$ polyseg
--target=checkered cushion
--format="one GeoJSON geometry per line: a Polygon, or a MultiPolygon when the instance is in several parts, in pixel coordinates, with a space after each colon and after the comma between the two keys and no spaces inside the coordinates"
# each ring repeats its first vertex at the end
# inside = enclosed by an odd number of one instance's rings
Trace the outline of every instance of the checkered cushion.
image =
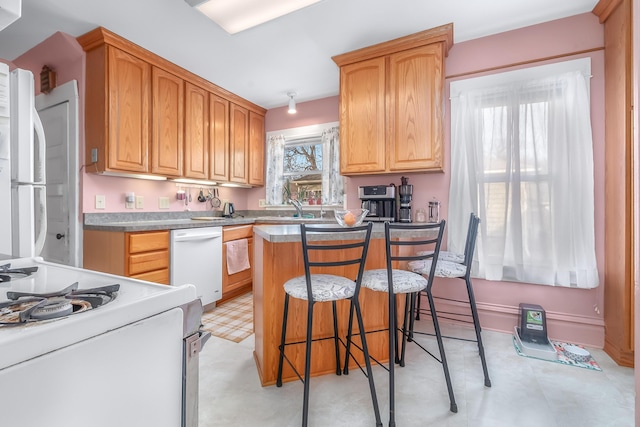
{"type": "MultiPolygon", "coordinates": [[[[443,261],[438,260],[436,266],[435,275],[438,277],[451,278],[464,277],[467,268],[465,265],[453,262],[443,261]]],[[[426,260],[412,261],[408,263],[408,267],[412,272],[429,275],[431,270],[432,259],[426,260]]]]}
{"type": "MultiPolygon", "coordinates": [[[[392,270],[393,284],[393,290],[395,294],[404,293],[410,293],[417,292],[426,288],[428,284],[427,280],[419,274],[404,270],[397,270],[392,270]]],[[[375,270],[368,270],[363,273],[362,286],[375,291],[388,292],[389,290],[388,278],[386,269],[379,269],[375,270]]]]}
{"type": "MultiPolygon", "coordinates": [[[[445,261],[459,263],[464,263],[464,254],[457,253],[448,251],[439,251],[438,261],[445,261]]],[[[433,251],[420,251],[416,253],[418,256],[429,255],[433,253],[433,251]]]]}
{"type": "MultiPolygon", "coordinates": [[[[352,297],[355,292],[355,281],[342,276],[323,274],[311,274],[312,295],[314,301],[333,301],[345,299],[352,297]]],[[[287,281],[284,285],[284,289],[286,293],[295,298],[306,300],[308,299],[306,280],[305,276],[298,276],[287,281]]]]}

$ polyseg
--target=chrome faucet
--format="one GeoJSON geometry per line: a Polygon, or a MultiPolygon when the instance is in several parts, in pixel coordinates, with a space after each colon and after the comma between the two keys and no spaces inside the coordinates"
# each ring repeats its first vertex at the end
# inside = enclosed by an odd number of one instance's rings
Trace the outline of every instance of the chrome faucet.
{"type": "Polygon", "coordinates": [[[299,218],[302,218],[303,216],[303,211],[301,202],[298,200],[289,199],[288,202],[289,203],[292,205],[293,205],[297,212],[299,218]]]}

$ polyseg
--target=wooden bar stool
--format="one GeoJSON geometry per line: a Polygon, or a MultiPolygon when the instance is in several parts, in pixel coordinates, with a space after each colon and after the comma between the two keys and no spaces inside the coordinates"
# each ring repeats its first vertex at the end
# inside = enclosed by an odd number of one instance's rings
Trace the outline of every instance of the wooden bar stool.
{"type": "Polygon", "coordinates": [[[366,365],[366,370],[375,416],[376,426],[382,426],[364,329],[361,310],[358,298],[371,235],[372,224],[349,228],[331,228],[300,225],[305,275],[289,279],[284,285],[285,297],[277,380],[276,385],[282,387],[283,360],[286,360],[304,385],[302,427],[307,426],[309,403],[309,393],[311,358],[311,345],[313,341],[332,339],[335,346],[336,374],[341,375],[341,366],[339,345],[342,341],[338,334],[338,325],[336,300],[350,300],[350,312],[355,312],[360,332],[366,365]],[[287,342],[286,337],[290,297],[308,301],[306,339],[302,342],[287,342]],[[320,302],[331,302],[333,311],[333,337],[313,339],[313,305],[320,302]],[[304,375],[301,376],[286,355],[285,350],[286,346],[305,344],[305,358],[304,375]],[[358,269],[351,274],[339,275],[337,271],[346,270],[345,266],[354,266],[358,269]],[[332,251],[340,256],[332,257],[328,251],[332,251]]]}

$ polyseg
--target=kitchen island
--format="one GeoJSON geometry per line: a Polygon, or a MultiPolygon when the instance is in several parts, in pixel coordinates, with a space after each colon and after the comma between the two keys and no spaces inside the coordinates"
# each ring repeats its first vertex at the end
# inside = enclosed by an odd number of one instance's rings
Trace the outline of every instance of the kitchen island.
{"type": "MultiPolygon", "coordinates": [[[[289,279],[304,274],[299,225],[254,225],[254,255],[253,286],[255,347],[254,356],[262,386],[274,385],[276,381],[284,302],[283,284],[289,279]]],[[[364,324],[367,331],[388,329],[388,294],[362,289],[360,295],[364,324]]],[[[312,346],[311,371],[313,376],[335,373],[335,356],[333,340],[315,341],[312,346]]],[[[305,342],[307,302],[292,298],[289,307],[290,311],[287,333],[287,341],[305,342]]],[[[379,223],[374,225],[365,269],[385,268],[385,254],[384,225],[379,223]]],[[[329,337],[333,334],[331,304],[317,304],[314,308],[314,339],[329,337]]],[[[382,332],[369,334],[367,339],[370,355],[380,361],[388,361],[388,333],[382,332]]],[[[304,345],[287,346],[287,355],[299,372],[303,372],[305,356],[304,345]]],[[[338,328],[340,337],[345,339],[348,325],[349,301],[338,301],[338,328]]],[[[353,266],[335,268],[337,274],[355,278],[357,268],[353,266]]],[[[283,373],[283,382],[298,379],[292,369],[285,362],[283,373]]],[[[329,253],[330,257],[340,257],[340,253],[329,253]]],[[[336,234],[332,241],[340,241],[340,235],[336,234]]],[[[355,355],[362,361],[359,351],[355,350],[355,355]]],[[[344,348],[341,348],[341,357],[344,362],[344,348]]],[[[406,237],[412,237],[411,231],[407,231],[406,237]]],[[[360,342],[357,336],[354,342],[360,342]]]]}

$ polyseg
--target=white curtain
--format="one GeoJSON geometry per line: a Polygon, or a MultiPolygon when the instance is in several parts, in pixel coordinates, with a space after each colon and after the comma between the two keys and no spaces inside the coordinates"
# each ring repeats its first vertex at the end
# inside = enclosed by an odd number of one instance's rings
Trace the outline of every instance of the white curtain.
{"type": "Polygon", "coordinates": [[[338,205],[342,204],[344,195],[343,178],[339,173],[340,169],[339,148],[339,131],[338,127],[333,127],[323,131],[322,136],[323,158],[322,187],[323,188],[322,201],[322,205],[338,205]]]}
{"type": "Polygon", "coordinates": [[[267,205],[279,205],[283,204],[284,169],[284,152],[285,138],[281,135],[276,135],[269,138],[267,144],[267,159],[266,184],[266,192],[265,201],[267,205]]]}
{"type": "Polygon", "coordinates": [[[598,283],[594,236],[594,194],[593,153],[590,116],[589,77],[579,70],[539,78],[516,81],[475,89],[455,90],[452,82],[451,169],[448,244],[450,250],[463,251],[469,212],[477,212],[482,220],[476,248],[476,276],[488,279],[585,288],[597,287],[598,283]]]}

